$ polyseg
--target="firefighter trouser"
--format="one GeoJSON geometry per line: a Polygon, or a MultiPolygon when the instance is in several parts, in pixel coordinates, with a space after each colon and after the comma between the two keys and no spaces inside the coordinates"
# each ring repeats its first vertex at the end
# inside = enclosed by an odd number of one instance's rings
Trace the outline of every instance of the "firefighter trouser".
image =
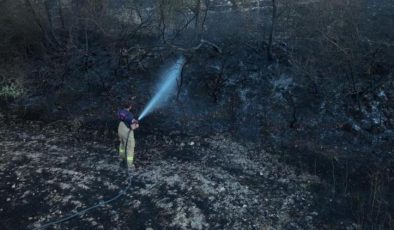
{"type": "Polygon", "coordinates": [[[135,140],[133,131],[128,128],[127,127],[124,122],[120,122],[118,128],[118,133],[120,141],[119,149],[119,153],[122,158],[127,160],[127,164],[129,167],[132,166],[134,158],[135,140]]]}

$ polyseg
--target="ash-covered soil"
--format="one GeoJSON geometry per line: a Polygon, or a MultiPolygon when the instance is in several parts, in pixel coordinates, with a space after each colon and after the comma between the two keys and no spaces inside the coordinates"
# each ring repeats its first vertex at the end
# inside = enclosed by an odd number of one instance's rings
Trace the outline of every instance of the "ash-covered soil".
{"type": "MultiPolygon", "coordinates": [[[[48,229],[314,229],[319,227],[315,221],[319,215],[319,210],[314,209],[315,196],[313,188],[321,183],[315,176],[300,172],[281,162],[274,156],[250,144],[241,144],[231,138],[220,135],[205,137],[189,137],[178,133],[158,134],[144,134],[137,132],[136,169],[133,173],[132,184],[126,195],[111,203],[68,221],[51,227],[48,229]]],[[[20,122],[4,124],[3,120],[0,124],[0,229],[31,229],[97,203],[115,196],[126,184],[127,176],[124,165],[119,159],[116,149],[117,139],[101,138],[99,133],[84,131],[72,131],[69,125],[60,123],[46,124],[39,122],[20,122]]]]}

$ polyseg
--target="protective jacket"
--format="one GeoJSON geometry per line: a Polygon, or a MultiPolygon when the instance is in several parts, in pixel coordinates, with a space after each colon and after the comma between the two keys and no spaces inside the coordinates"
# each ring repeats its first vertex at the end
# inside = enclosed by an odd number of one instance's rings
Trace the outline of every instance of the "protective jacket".
{"type": "Polygon", "coordinates": [[[130,128],[133,120],[134,120],[134,115],[129,111],[125,109],[122,109],[118,110],[118,117],[120,121],[124,122],[127,128],[130,128]]]}

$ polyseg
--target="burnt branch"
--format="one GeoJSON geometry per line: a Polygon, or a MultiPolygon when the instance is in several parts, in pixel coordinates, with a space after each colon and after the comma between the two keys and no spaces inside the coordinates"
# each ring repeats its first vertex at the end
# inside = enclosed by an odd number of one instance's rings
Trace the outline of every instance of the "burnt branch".
{"type": "Polygon", "coordinates": [[[168,45],[174,49],[179,50],[177,51],[188,52],[193,52],[199,49],[205,44],[210,46],[214,48],[216,52],[221,53],[222,53],[222,49],[217,45],[216,44],[206,40],[202,39],[201,39],[199,44],[195,46],[190,48],[186,48],[180,47],[168,42],[169,41],[165,41],[167,45],[168,45]]]}

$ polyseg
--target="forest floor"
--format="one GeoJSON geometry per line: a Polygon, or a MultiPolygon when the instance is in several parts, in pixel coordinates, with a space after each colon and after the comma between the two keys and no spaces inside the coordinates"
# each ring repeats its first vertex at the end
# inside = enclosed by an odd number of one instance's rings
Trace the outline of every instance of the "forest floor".
{"type": "MultiPolygon", "coordinates": [[[[324,183],[317,177],[298,170],[279,161],[277,157],[251,144],[241,143],[227,136],[217,135],[202,137],[195,137],[174,133],[141,133],[136,131],[136,168],[133,172],[131,186],[125,195],[114,201],[61,224],[53,225],[48,229],[308,229],[325,228],[319,220],[320,211],[315,204],[317,194],[315,188],[324,183]]],[[[49,124],[29,121],[11,122],[0,121],[0,229],[32,229],[117,195],[126,185],[127,176],[124,164],[120,161],[116,149],[117,140],[86,130],[73,130],[68,124],[60,122],[49,124]]],[[[339,228],[348,229],[356,229],[356,225],[348,223],[341,226],[337,223],[339,228]]]]}

